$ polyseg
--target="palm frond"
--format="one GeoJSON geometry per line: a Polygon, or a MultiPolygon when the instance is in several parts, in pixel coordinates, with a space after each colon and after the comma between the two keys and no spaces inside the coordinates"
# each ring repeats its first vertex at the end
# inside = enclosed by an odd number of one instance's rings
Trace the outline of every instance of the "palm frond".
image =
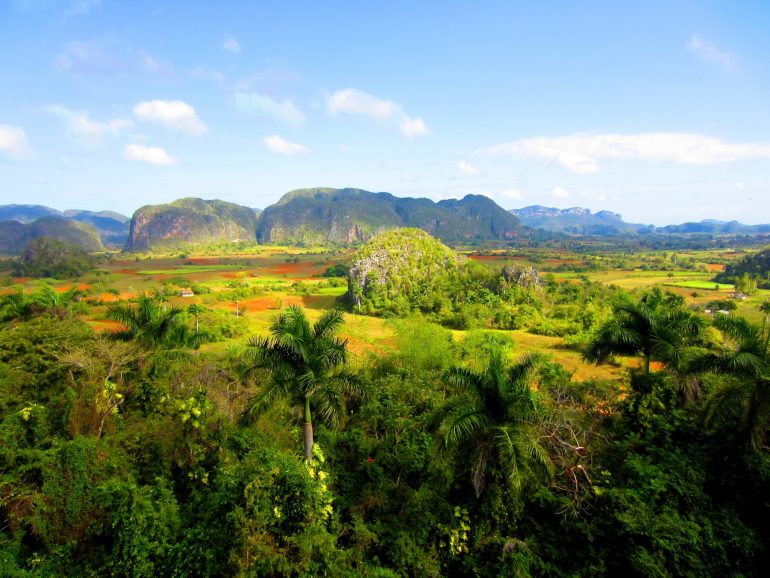
{"type": "Polygon", "coordinates": [[[258,393],[247,400],[246,405],[240,419],[241,423],[248,425],[253,423],[275,402],[278,397],[284,396],[288,393],[286,389],[282,384],[271,381],[264,385],[258,393]]]}

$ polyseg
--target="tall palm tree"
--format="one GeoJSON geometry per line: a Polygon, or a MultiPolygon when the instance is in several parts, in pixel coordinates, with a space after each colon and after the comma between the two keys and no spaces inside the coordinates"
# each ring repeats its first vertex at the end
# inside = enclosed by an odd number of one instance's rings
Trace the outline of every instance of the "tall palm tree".
{"type": "Polygon", "coordinates": [[[508,482],[517,490],[521,487],[524,470],[533,466],[542,468],[550,473],[553,467],[546,451],[538,439],[537,426],[541,411],[537,393],[529,386],[539,364],[539,357],[530,355],[523,357],[511,367],[506,367],[502,351],[496,349],[491,352],[488,365],[482,372],[456,367],[446,371],[445,381],[459,389],[459,394],[450,398],[439,410],[437,416],[440,454],[452,451],[468,451],[472,456],[472,479],[477,498],[484,489],[488,472],[492,467],[499,468],[508,482]]]}
{"type": "Polygon", "coordinates": [[[194,316],[195,322],[195,334],[198,335],[199,333],[199,318],[200,314],[204,312],[205,308],[201,305],[197,304],[190,304],[187,308],[188,313],[194,316]]]}
{"type": "Polygon", "coordinates": [[[313,441],[312,410],[316,412],[323,422],[333,427],[337,425],[344,412],[344,395],[363,397],[364,391],[359,380],[345,368],[347,360],[347,340],[334,336],[345,320],[340,310],[326,311],[315,324],[311,325],[302,307],[294,305],[284,311],[271,326],[271,338],[250,338],[242,354],[255,367],[267,368],[271,373],[270,380],[259,393],[248,401],[242,419],[247,423],[254,420],[280,397],[286,397],[304,407],[303,439],[305,460],[311,461],[313,441]]]}
{"type": "Polygon", "coordinates": [[[156,298],[148,295],[144,294],[137,298],[135,306],[118,303],[110,305],[107,312],[107,318],[122,323],[124,328],[114,334],[117,339],[135,340],[147,348],[171,348],[186,345],[190,343],[185,326],[181,321],[182,309],[175,306],[163,311],[156,298]]]}
{"type": "Polygon", "coordinates": [[[601,326],[583,353],[583,357],[589,361],[600,363],[612,355],[642,355],[645,376],[649,376],[651,361],[659,361],[669,368],[678,369],[682,367],[690,348],[701,334],[704,324],[703,320],[693,313],[687,310],[671,296],[665,296],[659,287],[645,294],[637,303],[626,298],[613,305],[613,316],[601,326]]]}
{"type": "Polygon", "coordinates": [[[764,447],[770,422],[770,336],[741,317],[719,316],[712,323],[724,336],[723,344],[720,349],[703,354],[692,363],[692,370],[696,372],[712,372],[733,377],[733,379],[724,381],[710,394],[705,403],[705,423],[710,430],[735,421],[754,449],[764,447]]]}

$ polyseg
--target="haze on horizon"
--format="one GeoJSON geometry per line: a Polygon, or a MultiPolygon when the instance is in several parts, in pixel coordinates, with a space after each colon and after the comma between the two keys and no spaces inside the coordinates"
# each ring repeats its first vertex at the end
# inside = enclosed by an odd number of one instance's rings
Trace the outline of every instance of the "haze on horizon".
{"type": "Polygon", "coordinates": [[[352,187],[435,200],[484,193],[507,209],[536,204],[561,207],[579,206],[621,213],[626,221],[661,225],[712,218],[753,224],[770,222],[770,37],[770,5],[760,0],[737,2],[695,1],[514,3],[502,1],[373,3],[273,1],[217,6],[207,3],[94,0],[13,0],[0,4],[0,37],[0,204],[40,204],[62,209],[116,210],[130,215],[138,207],[188,196],[219,199],[263,208],[291,189],[317,186],[352,187]]]}

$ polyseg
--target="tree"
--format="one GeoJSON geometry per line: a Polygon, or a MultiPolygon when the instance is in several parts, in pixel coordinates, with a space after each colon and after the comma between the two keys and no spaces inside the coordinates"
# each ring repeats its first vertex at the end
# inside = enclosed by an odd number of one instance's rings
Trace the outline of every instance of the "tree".
{"type": "Polygon", "coordinates": [[[600,363],[612,355],[642,355],[645,378],[649,377],[651,361],[659,361],[669,368],[678,369],[682,368],[690,348],[701,334],[704,324],[700,318],[683,307],[680,296],[672,294],[665,294],[657,287],[635,302],[625,298],[613,305],[613,315],[598,330],[584,352],[583,357],[588,361],[600,363]]]}
{"type": "Polygon", "coordinates": [[[157,300],[153,297],[143,294],[137,298],[135,306],[122,304],[113,304],[108,307],[107,318],[121,323],[126,327],[114,334],[116,338],[127,340],[135,340],[146,348],[172,348],[190,344],[186,329],[181,322],[182,309],[175,306],[163,311],[157,300]]]}
{"type": "Polygon", "coordinates": [[[322,421],[333,427],[338,424],[344,412],[344,395],[361,397],[365,394],[360,381],[345,368],[347,360],[347,340],[334,336],[344,322],[343,313],[338,310],[326,311],[312,327],[302,307],[294,305],[284,311],[271,326],[271,338],[250,338],[242,354],[252,366],[266,368],[271,372],[270,380],[257,395],[253,396],[247,403],[242,419],[247,423],[253,421],[280,397],[287,397],[304,407],[303,439],[305,460],[310,461],[312,456],[313,432],[311,411],[314,407],[322,421]]]}
{"type": "Polygon", "coordinates": [[[534,465],[550,472],[552,465],[545,449],[538,440],[537,425],[541,412],[538,396],[529,385],[539,365],[539,357],[525,356],[512,366],[507,368],[501,350],[495,349],[491,352],[488,365],[481,373],[456,366],[445,373],[445,381],[459,389],[459,394],[450,398],[437,413],[440,454],[460,450],[467,450],[472,457],[472,479],[477,498],[484,489],[488,470],[493,467],[502,472],[506,480],[517,490],[521,487],[524,470],[534,465]]]}
{"type": "Polygon", "coordinates": [[[753,326],[745,318],[721,316],[714,319],[714,326],[721,331],[724,337],[722,345],[718,350],[708,352],[698,357],[693,364],[693,371],[718,373],[733,378],[722,381],[705,401],[705,422],[707,427],[712,430],[729,423],[737,421],[741,431],[755,450],[764,446],[770,422],[770,333],[753,326]]]}
{"type": "Polygon", "coordinates": [[[199,315],[205,311],[205,309],[203,306],[196,304],[192,304],[187,307],[188,313],[194,316],[195,320],[195,334],[198,335],[199,333],[199,315]]]}

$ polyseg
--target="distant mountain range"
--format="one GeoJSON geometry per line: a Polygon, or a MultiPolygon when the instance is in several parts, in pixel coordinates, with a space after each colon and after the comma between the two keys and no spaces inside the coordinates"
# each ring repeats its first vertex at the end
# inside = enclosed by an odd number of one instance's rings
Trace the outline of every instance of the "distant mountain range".
{"type": "Polygon", "coordinates": [[[27,242],[39,236],[48,236],[73,242],[91,251],[100,250],[105,246],[122,246],[129,251],[176,249],[235,241],[303,245],[360,243],[383,231],[400,227],[417,227],[450,245],[516,240],[538,235],[601,236],[770,234],[770,225],[746,225],[733,221],[707,220],[662,227],[624,222],[620,214],[577,207],[562,209],[537,205],[506,211],[484,195],[469,195],[461,200],[432,201],[425,198],[401,198],[385,192],[376,193],[360,189],[309,188],[291,191],[263,211],[223,201],[185,198],[166,204],[143,206],[130,218],[112,211],[58,210],[38,205],[0,205],[0,254],[17,254],[27,242]]]}
{"type": "Polygon", "coordinates": [[[637,235],[683,235],[698,234],[725,235],[770,233],[770,225],[746,225],[735,221],[725,222],[711,219],[661,227],[624,222],[620,214],[607,211],[592,213],[589,209],[578,207],[563,209],[535,205],[509,211],[519,218],[524,226],[534,229],[541,229],[549,232],[573,235],[602,236],[637,235]]]}
{"type": "MultiPolygon", "coordinates": [[[[0,225],[4,222],[13,221],[23,224],[29,224],[43,217],[54,217],[89,224],[95,229],[104,245],[122,246],[125,242],[128,235],[130,218],[117,212],[109,211],[96,212],[84,210],[69,210],[62,212],[49,207],[38,205],[14,205],[0,205],[0,225]]],[[[5,252],[4,245],[0,245],[0,252],[5,252]]]]}

